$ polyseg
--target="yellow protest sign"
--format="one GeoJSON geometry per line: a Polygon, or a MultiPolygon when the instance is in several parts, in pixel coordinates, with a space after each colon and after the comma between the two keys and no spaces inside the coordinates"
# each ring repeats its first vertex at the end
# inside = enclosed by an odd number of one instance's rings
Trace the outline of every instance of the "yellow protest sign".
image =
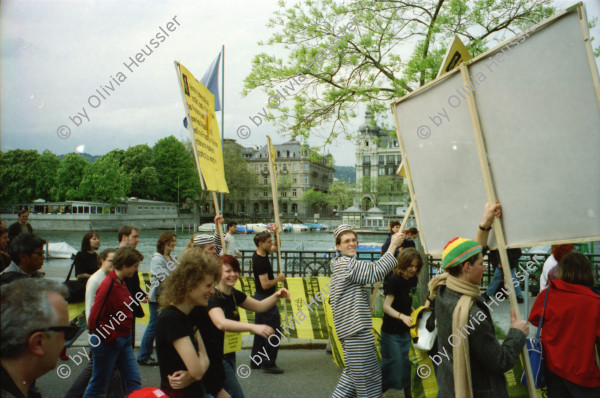
{"type": "Polygon", "coordinates": [[[460,65],[461,62],[466,62],[473,58],[466,47],[462,42],[458,36],[455,36],[453,41],[446,54],[443,61],[438,73],[437,77],[439,77],[446,73],[451,71],[460,65]]]}
{"type": "Polygon", "coordinates": [[[238,351],[242,349],[242,334],[238,332],[233,332],[225,331],[224,338],[224,342],[223,353],[226,354],[238,351]]]}
{"type": "Polygon", "coordinates": [[[179,63],[175,62],[181,91],[188,120],[188,126],[194,143],[197,164],[203,189],[210,191],[225,193],[229,192],[225,178],[221,138],[215,112],[215,103],[214,96],[205,86],[198,82],[191,72],[179,63]]]}

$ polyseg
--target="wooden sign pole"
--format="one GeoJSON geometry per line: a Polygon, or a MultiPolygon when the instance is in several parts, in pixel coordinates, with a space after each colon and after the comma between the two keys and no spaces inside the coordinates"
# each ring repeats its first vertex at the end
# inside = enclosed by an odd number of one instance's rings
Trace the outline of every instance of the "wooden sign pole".
{"type": "MultiPolygon", "coordinates": [[[[272,145],[271,138],[267,135],[268,166],[270,175],[273,203],[274,219],[276,228],[274,230],[277,247],[278,265],[278,273],[282,272],[281,240],[280,236],[280,232],[283,231],[279,214],[278,197],[276,175],[274,166],[275,164],[275,160],[271,152],[272,145]]],[[[284,298],[283,302],[285,321],[288,325],[287,306],[286,301],[284,298]]]]}
{"type": "MultiPolygon", "coordinates": [[[[221,216],[220,211],[216,193],[217,192],[211,191],[214,206],[215,210],[215,215],[217,216],[221,216]]],[[[222,250],[226,249],[225,248],[225,243],[224,236],[220,223],[216,223],[216,229],[219,234],[222,247],[222,250]]],[[[221,253],[217,253],[218,257],[221,253]]]]}
{"type": "MultiPolygon", "coordinates": [[[[467,96],[467,100],[469,112],[474,133],[484,182],[488,201],[490,203],[496,203],[496,197],[493,184],[480,123],[474,98],[475,92],[471,95],[467,96]]],[[[504,274],[505,282],[508,286],[512,286],[512,277],[506,249],[506,243],[503,231],[502,222],[499,218],[494,218],[494,224],[493,224],[496,240],[504,274]]],[[[528,352],[525,345],[521,353],[527,380],[527,386],[530,397],[537,397],[528,352]]],[[[520,311],[518,306],[514,289],[510,289],[509,298],[511,309],[514,310],[517,320],[521,318],[520,311]]],[[[469,76],[467,64],[463,63],[460,66],[463,83],[469,87],[474,87],[471,83],[469,76]]]]}

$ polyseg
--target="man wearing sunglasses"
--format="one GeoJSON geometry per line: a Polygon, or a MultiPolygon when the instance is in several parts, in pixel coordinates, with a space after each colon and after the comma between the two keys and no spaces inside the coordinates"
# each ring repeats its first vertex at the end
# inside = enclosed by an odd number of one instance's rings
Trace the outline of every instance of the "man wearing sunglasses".
{"type": "Polygon", "coordinates": [[[77,331],[77,326],[70,326],[66,299],[69,294],[65,286],[57,282],[40,278],[23,278],[2,286],[0,290],[0,309],[1,313],[0,340],[0,358],[1,370],[0,395],[20,398],[41,396],[29,389],[36,379],[55,368],[58,357],[66,341],[73,337],[77,331]]]}

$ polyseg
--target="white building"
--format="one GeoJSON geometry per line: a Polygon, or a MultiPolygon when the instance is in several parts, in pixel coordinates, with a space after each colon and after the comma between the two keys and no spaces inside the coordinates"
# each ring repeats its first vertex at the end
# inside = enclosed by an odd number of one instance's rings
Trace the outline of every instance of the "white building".
{"type": "Polygon", "coordinates": [[[386,214],[393,215],[397,214],[397,208],[405,206],[407,199],[403,193],[404,179],[395,174],[402,160],[397,137],[395,131],[382,129],[377,124],[371,112],[367,111],[365,117],[365,121],[359,128],[359,135],[356,142],[356,173],[357,189],[359,193],[360,207],[364,210],[368,210],[376,206],[386,214]]]}

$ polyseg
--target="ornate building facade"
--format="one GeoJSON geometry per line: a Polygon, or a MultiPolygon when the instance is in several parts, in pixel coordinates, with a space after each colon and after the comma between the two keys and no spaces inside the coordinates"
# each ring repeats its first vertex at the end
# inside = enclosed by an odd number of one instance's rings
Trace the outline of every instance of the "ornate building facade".
{"type": "Polygon", "coordinates": [[[361,209],[368,210],[376,206],[383,210],[386,215],[399,214],[407,203],[406,190],[404,179],[395,174],[402,160],[397,137],[395,131],[383,129],[377,125],[371,112],[367,111],[365,115],[365,121],[359,128],[359,133],[356,143],[356,163],[355,161],[357,188],[361,209]]]}
{"type": "MultiPolygon", "coordinates": [[[[318,191],[327,192],[333,180],[334,173],[333,158],[330,154],[323,156],[314,153],[306,143],[300,143],[293,139],[282,144],[274,144],[278,179],[279,201],[280,214],[285,217],[312,217],[316,214],[322,214],[329,211],[325,208],[317,208],[313,206],[306,206],[301,199],[304,193],[311,188],[318,191]]],[[[250,169],[258,178],[258,184],[249,190],[247,214],[265,216],[273,214],[273,205],[268,166],[267,145],[259,148],[242,148],[242,154],[250,169]]]]}

